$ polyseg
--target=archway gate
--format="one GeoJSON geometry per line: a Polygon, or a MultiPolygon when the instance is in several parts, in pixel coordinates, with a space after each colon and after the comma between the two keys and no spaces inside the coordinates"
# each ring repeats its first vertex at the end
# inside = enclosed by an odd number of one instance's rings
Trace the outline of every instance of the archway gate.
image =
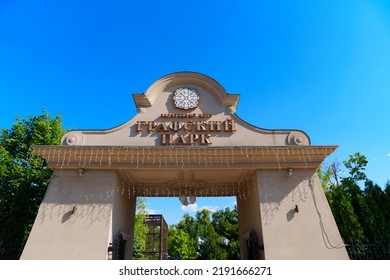
{"type": "Polygon", "coordinates": [[[248,251],[248,241],[252,233],[256,231],[260,250],[256,256],[261,259],[347,259],[348,257],[316,172],[323,160],[338,147],[332,146],[312,146],[306,133],[298,130],[266,130],[252,126],[238,118],[235,112],[239,95],[230,95],[214,80],[201,74],[189,72],[180,72],[163,77],[154,83],[145,94],[133,95],[139,113],[129,122],[110,130],[87,130],[71,131],[64,135],[61,146],[38,146],[34,148],[38,155],[46,159],[54,174],[22,255],[22,259],[108,259],[107,247],[119,232],[126,241],[125,257],[131,259],[136,196],[237,196],[241,256],[244,260],[254,253],[248,251]]]}

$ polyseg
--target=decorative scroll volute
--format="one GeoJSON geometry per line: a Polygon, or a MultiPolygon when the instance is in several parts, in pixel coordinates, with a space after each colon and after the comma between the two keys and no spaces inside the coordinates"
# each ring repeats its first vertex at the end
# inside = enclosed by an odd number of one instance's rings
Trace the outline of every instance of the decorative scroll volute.
{"type": "Polygon", "coordinates": [[[85,141],[85,138],[83,134],[77,131],[71,131],[64,135],[63,139],[62,140],[62,145],[67,145],[71,146],[76,145],[83,145],[85,141]]]}
{"type": "Polygon", "coordinates": [[[287,141],[286,141],[288,145],[299,145],[297,146],[306,145],[310,145],[310,143],[308,137],[303,133],[298,131],[294,131],[290,133],[289,134],[287,137],[287,141]]]}

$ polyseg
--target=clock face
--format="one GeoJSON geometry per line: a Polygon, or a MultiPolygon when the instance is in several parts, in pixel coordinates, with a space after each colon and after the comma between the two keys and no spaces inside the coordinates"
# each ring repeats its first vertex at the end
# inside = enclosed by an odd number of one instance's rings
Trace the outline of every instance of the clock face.
{"type": "Polygon", "coordinates": [[[187,110],[195,108],[198,106],[199,97],[197,92],[196,89],[190,88],[180,88],[175,91],[173,98],[175,107],[181,109],[187,110]]]}

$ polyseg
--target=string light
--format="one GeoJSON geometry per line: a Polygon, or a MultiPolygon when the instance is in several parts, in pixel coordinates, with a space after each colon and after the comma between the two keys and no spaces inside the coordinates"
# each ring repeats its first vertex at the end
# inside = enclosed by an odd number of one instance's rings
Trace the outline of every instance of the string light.
{"type": "MultiPolygon", "coordinates": [[[[115,168],[120,164],[125,166],[125,173],[131,174],[131,169],[153,166],[164,171],[168,168],[183,169],[183,168],[192,169],[198,167],[213,167],[212,171],[221,168],[222,172],[226,171],[228,175],[230,169],[250,163],[252,171],[256,168],[256,164],[273,163],[278,170],[285,170],[291,162],[295,164],[301,164],[301,168],[308,169],[313,161],[321,162],[323,158],[332,153],[335,147],[296,146],[276,147],[171,147],[164,148],[158,147],[105,147],[101,146],[95,147],[85,146],[81,147],[63,146],[39,146],[27,155],[27,163],[40,161],[44,164],[43,157],[51,164],[61,169],[72,167],[77,170],[82,167],[92,171],[95,167],[115,168]]],[[[256,183],[256,176],[248,175],[241,179],[227,177],[199,183],[189,180],[184,187],[180,186],[188,195],[197,197],[210,195],[215,196],[227,196],[234,195],[244,200],[251,195],[251,189],[256,183]]],[[[160,174],[151,172],[149,179],[139,179],[135,182],[130,178],[121,178],[122,193],[127,190],[129,197],[141,195],[150,196],[177,196],[180,189],[171,186],[172,180],[158,178],[160,174]]],[[[305,187],[303,187],[302,197],[308,196],[305,187]]],[[[110,196],[111,192],[105,195],[110,196]]]]}

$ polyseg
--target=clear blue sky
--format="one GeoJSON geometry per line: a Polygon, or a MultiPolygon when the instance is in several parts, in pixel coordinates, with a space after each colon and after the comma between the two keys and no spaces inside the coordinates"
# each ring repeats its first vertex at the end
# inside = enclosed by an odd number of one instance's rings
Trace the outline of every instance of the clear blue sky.
{"type": "MultiPolygon", "coordinates": [[[[337,0],[277,1],[168,1],[102,1],[0,0],[0,127],[10,128],[17,114],[22,117],[40,114],[45,107],[52,115],[62,114],[65,129],[111,128],[132,118],[136,112],[131,93],[142,93],[158,78],[176,71],[193,71],[205,74],[217,80],[228,92],[242,94],[236,114],[245,120],[262,128],[295,128],[304,130],[310,135],[313,145],[335,144],[341,146],[324,164],[329,164],[336,159],[341,162],[357,150],[368,157],[367,176],[383,187],[390,176],[390,1],[337,0]]],[[[169,223],[176,223],[184,213],[180,208],[180,203],[174,204],[160,199],[149,201],[149,209],[163,212],[169,223]]],[[[222,200],[198,199],[198,207],[233,206],[234,199],[222,200]]]]}

